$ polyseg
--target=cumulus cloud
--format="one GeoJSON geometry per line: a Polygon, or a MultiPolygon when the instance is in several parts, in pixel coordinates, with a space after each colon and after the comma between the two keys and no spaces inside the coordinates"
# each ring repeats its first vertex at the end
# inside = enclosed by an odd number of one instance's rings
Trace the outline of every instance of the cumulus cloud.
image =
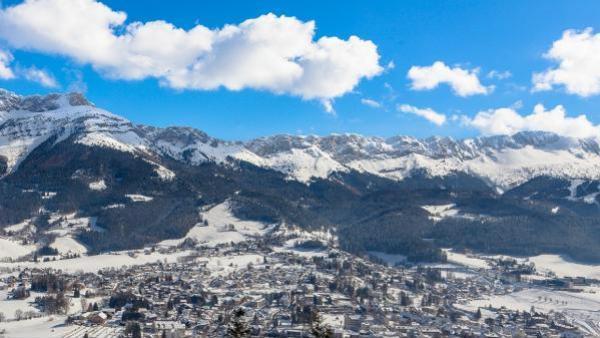
{"type": "Polygon", "coordinates": [[[464,118],[463,121],[466,125],[476,128],[484,135],[511,135],[520,131],[543,131],[552,132],[563,136],[579,138],[596,137],[600,137],[600,127],[589,121],[585,115],[580,115],[576,117],[570,117],[566,115],[566,110],[562,105],[558,105],[552,109],[548,110],[541,104],[537,104],[531,114],[527,115],[521,115],[513,107],[494,109],[480,112],[473,118],[464,118]]]}
{"type": "Polygon", "coordinates": [[[567,93],[574,94],[585,97],[598,94],[600,93],[600,34],[593,34],[593,29],[589,28],[583,31],[569,30],[565,31],[560,39],[555,41],[550,49],[544,56],[549,59],[558,63],[556,67],[548,69],[543,72],[534,74],[532,79],[533,83],[533,91],[540,91],[549,90],[556,86],[564,86],[567,93]]]}
{"type": "Polygon", "coordinates": [[[15,75],[13,71],[10,66],[10,64],[13,60],[13,57],[11,53],[7,51],[0,50],[0,79],[6,80],[15,78],[15,75]]]}
{"type": "Polygon", "coordinates": [[[446,84],[450,86],[456,95],[463,97],[479,94],[490,94],[493,90],[493,86],[483,86],[478,77],[479,69],[466,70],[459,67],[449,67],[444,62],[436,61],[430,66],[412,66],[409,70],[407,77],[412,81],[411,88],[414,90],[430,90],[435,88],[442,84],[446,84]]]}
{"type": "Polygon", "coordinates": [[[379,75],[383,70],[379,63],[379,55],[375,43],[354,36],[344,39],[336,37],[322,37],[315,40],[315,21],[304,22],[296,18],[269,14],[217,29],[211,29],[199,24],[188,30],[181,29],[166,21],[134,22],[126,23],[127,15],[94,0],[27,0],[23,3],[0,10],[0,37],[14,48],[67,56],[83,64],[90,64],[105,75],[113,78],[132,80],[156,77],[163,85],[178,89],[210,90],[222,87],[234,91],[247,88],[297,96],[307,100],[319,100],[328,110],[333,111],[332,100],[353,90],[361,80],[379,75]]]}
{"type": "Polygon", "coordinates": [[[372,99],[364,98],[362,98],[361,101],[362,104],[373,108],[379,108],[382,106],[381,103],[372,99]]]}
{"type": "Polygon", "coordinates": [[[446,120],[446,116],[437,112],[430,108],[419,108],[407,104],[397,105],[397,108],[400,112],[412,114],[419,116],[438,126],[440,126],[444,124],[446,120]]]}
{"type": "Polygon", "coordinates": [[[29,67],[31,68],[21,69],[20,73],[22,77],[30,81],[35,82],[45,87],[52,88],[58,87],[58,83],[53,75],[44,70],[33,67],[29,67]]]}

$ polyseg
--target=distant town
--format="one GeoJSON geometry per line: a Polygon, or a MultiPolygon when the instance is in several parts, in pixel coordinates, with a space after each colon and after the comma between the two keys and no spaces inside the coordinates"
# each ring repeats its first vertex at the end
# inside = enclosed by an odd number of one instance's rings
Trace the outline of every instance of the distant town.
{"type": "MultiPolygon", "coordinates": [[[[477,305],[477,301],[491,296],[511,294],[520,290],[546,290],[577,294],[585,287],[594,285],[599,281],[582,278],[558,278],[552,275],[538,273],[533,263],[505,257],[478,257],[451,252],[454,263],[413,265],[399,258],[397,262],[377,253],[367,257],[351,255],[337,248],[334,240],[325,241],[306,232],[276,232],[268,237],[208,247],[187,241],[174,248],[154,247],[126,253],[129,259],[142,261],[143,257],[169,257],[141,264],[103,268],[96,272],[74,271],[69,262],[80,263],[81,258],[72,256],[36,258],[38,264],[31,261],[5,263],[1,271],[0,299],[0,336],[12,336],[30,322],[45,328],[48,336],[73,337],[328,337],[345,338],[368,337],[581,337],[594,335],[600,328],[590,322],[586,330],[570,316],[560,311],[547,311],[534,307],[518,310],[492,303],[477,305]],[[62,262],[63,269],[49,267],[55,262],[62,262]],[[26,304],[29,310],[16,307],[11,304],[26,304]]],[[[566,305],[564,300],[539,296],[539,304],[566,305]]]]}

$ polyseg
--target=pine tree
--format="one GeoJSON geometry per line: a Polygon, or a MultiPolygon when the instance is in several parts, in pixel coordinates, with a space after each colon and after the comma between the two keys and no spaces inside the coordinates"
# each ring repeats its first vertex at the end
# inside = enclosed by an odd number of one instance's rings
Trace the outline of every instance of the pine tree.
{"type": "Polygon", "coordinates": [[[322,324],[322,319],[318,311],[314,310],[312,313],[310,332],[314,338],[332,338],[333,334],[332,330],[326,325],[322,324]]]}
{"type": "Polygon", "coordinates": [[[233,313],[232,319],[230,321],[229,326],[227,332],[228,337],[234,338],[238,338],[249,337],[250,331],[245,321],[244,322],[245,310],[242,308],[237,308],[233,313]]]}
{"type": "Polygon", "coordinates": [[[125,329],[125,332],[129,337],[134,338],[141,338],[142,336],[142,332],[140,324],[137,322],[128,322],[125,329]]]}
{"type": "Polygon", "coordinates": [[[477,311],[475,314],[475,319],[477,320],[481,319],[482,315],[481,310],[479,307],[477,311]]]}

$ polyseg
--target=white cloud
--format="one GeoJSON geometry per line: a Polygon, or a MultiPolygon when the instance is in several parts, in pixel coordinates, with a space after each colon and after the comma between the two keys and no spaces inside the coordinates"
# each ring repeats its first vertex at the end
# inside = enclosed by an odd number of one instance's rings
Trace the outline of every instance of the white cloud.
{"type": "Polygon", "coordinates": [[[437,112],[430,108],[418,108],[407,104],[403,104],[396,107],[400,112],[413,114],[424,118],[430,122],[440,126],[444,124],[446,120],[446,116],[437,112]]]}
{"type": "Polygon", "coordinates": [[[488,71],[487,77],[491,79],[502,80],[512,77],[512,73],[509,71],[503,71],[493,70],[489,72],[488,71]]]}
{"type": "Polygon", "coordinates": [[[45,87],[54,88],[58,87],[58,84],[56,80],[53,75],[44,70],[33,67],[24,69],[20,71],[22,77],[30,81],[35,82],[45,87]]]}
{"type": "Polygon", "coordinates": [[[550,90],[557,85],[562,85],[568,93],[586,97],[600,93],[600,34],[593,34],[593,29],[589,28],[583,31],[568,30],[563,33],[561,39],[554,41],[552,46],[548,52],[543,56],[558,63],[555,68],[551,68],[543,72],[534,74],[532,79],[534,87],[533,90],[538,91],[550,90]]]}
{"type": "Polygon", "coordinates": [[[493,90],[493,86],[483,86],[480,82],[478,76],[479,69],[466,70],[459,67],[450,68],[441,61],[436,61],[430,66],[412,66],[409,70],[407,77],[412,81],[411,88],[414,90],[430,90],[435,88],[444,83],[449,85],[458,96],[464,97],[479,94],[490,94],[493,90]]]}
{"type": "Polygon", "coordinates": [[[564,136],[579,138],[596,137],[600,136],[600,127],[589,121],[585,115],[580,115],[576,117],[572,117],[566,116],[566,111],[562,105],[558,105],[552,109],[548,110],[541,104],[537,104],[531,114],[523,116],[518,113],[514,108],[501,108],[478,112],[474,118],[469,118],[465,117],[463,120],[464,124],[475,128],[485,135],[511,135],[520,131],[543,131],[552,132],[564,136]]]}
{"type": "Polygon", "coordinates": [[[0,37],[14,48],[67,56],[81,63],[89,64],[111,78],[134,80],[155,77],[165,86],[178,89],[212,90],[222,87],[231,90],[240,90],[248,88],[298,96],[308,100],[317,100],[333,111],[332,100],[353,90],[362,79],[373,77],[383,72],[375,43],[352,36],[345,40],[335,37],[321,37],[315,41],[315,25],[313,21],[303,22],[293,17],[265,15],[236,24],[226,25],[219,29],[210,29],[199,24],[187,31],[164,21],[138,22],[126,23],[126,15],[94,0],[27,0],[23,3],[0,10],[0,37]]]}
{"type": "Polygon", "coordinates": [[[372,99],[364,98],[362,98],[361,101],[362,104],[373,108],[379,108],[382,106],[381,103],[372,99]]]}
{"type": "Polygon", "coordinates": [[[0,51],[0,79],[6,80],[15,78],[15,75],[13,71],[10,66],[10,64],[13,60],[13,57],[11,53],[7,51],[1,50],[0,51]]]}

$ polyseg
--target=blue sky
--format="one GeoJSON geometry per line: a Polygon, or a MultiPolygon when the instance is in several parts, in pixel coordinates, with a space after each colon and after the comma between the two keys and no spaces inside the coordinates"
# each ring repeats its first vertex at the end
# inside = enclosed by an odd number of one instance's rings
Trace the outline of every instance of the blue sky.
{"type": "MultiPolygon", "coordinates": [[[[294,17],[301,22],[315,21],[314,41],[323,36],[334,36],[344,40],[353,35],[376,44],[381,70],[376,76],[360,78],[357,85],[332,99],[335,113],[327,113],[321,99],[303,98],[293,89],[286,89],[281,93],[271,89],[180,89],[164,84],[159,77],[148,76],[134,80],[109,75],[105,69],[101,69],[70,54],[44,49],[41,44],[21,46],[15,41],[0,41],[0,46],[12,55],[10,65],[16,75],[13,79],[0,80],[0,86],[24,94],[64,91],[75,89],[83,90],[94,103],[134,122],[159,126],[184,125],[199,128],[214,136],[227,139],[246,139],[279,133],[304,134],[355,133],[387,137],[400,134],[421,137],[433,135],[449,135],[457,138],[493,132],[493,127],[472,122],[478,112],[506,107],[523,116],[530,114],[536,104],[542,104],[549,110],[559,104],[564,106],[567,116],[586,115],[593,127],[600,122],[598,94],[593,90],[582,93],[567,93],[564,83],[554,83],[550,90],[532,92],[532,74],[558,68],[558,62],[544,57],[554,42],[561,39],[564,31],[573,29],[580,33],[587,28],[596,29],[600,18],[600,3],[595,1],[354,1],[335,2],[311,1],[294,2],[289,1],[168,1],[101,1],[110,9],[127,13],[127,23],[163,20],[188,31],[198,24],[216,30],[227,24],[237,25],[244,21],[269,13],[294,17]],[[449,67],[475,73],[483,88],[495,87],[489,93],[458,96],[445,82],[429,90],[414,90],[412,80],[406,76],[412,66],[427,67],[440,60],[449,67]],[[428,108],[447,118],[441,126],[417,115],[398,111],[397,106],[403,104],[421,109],[428,108]],[[31,67],[42,70],[55,79],[56,85],[48,88],[24,76],[31,67]],[[488,77],[490,71],[512,75],[503,79],[488,77]],[[375,101],[381,106],[373,107],[362,103],[366,99],[375,101]]],[[[22,1],[2,1],[5,9],[21,5],[22,1]]],[[[526,121],[514,128],[530,128],[526,121]]],[[[595,75],[589,81],[598,81],[595,75]]]]}

